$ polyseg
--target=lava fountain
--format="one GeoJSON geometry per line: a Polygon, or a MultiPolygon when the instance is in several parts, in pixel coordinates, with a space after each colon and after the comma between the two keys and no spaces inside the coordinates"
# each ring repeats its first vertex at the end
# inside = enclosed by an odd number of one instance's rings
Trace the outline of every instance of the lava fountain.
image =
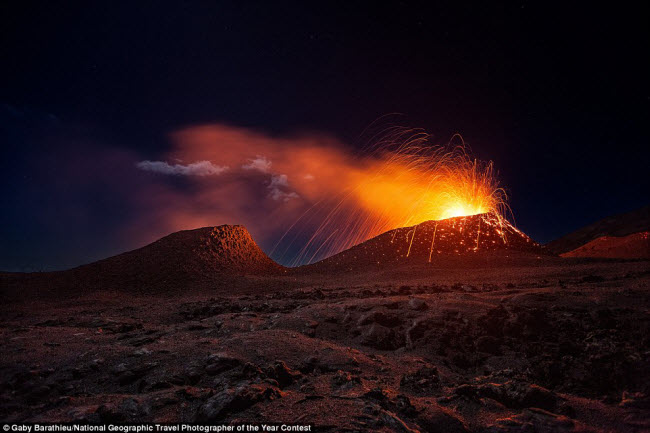
{"type": "MultiPolygon", "coordinates": [[[[454,136],[447,145],[432,145],[429,135],[423,131],[394,127],[383,131],[359,157],[359,164],[349,173],[340,173],[346,179],[347,187],[339,196],[319,202],[301,216],[300,220],[317,221],[316,229],[308,235],[308,240],[294,260],[294,265],[309,263],[336,253],[392,229],[416,225],[425,221],[487,213],[494,214],[500,221],[508,210],[506,193],[499,185],[492,162],[483,162],[473,158],[459,135],[454,136]]],[[[299,237],[301,224],[295,224],[281,239],[280,244],[290,238],[294,241],[299,237]]]]}

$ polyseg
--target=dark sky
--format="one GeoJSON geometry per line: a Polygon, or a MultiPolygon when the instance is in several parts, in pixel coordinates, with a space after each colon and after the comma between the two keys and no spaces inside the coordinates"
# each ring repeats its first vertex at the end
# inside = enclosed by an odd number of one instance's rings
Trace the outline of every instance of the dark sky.
{"type": "Polygon", "coordinates": [[[108,177],[86,182],[80,172],[70,173],[70,161],[108,166],[112,155],[87,149],[108,148],[152,158],[167,151],[169,132],[191,125],[218,122],[282,135],[304,130],[321,131],[355,147],[364,128],[386,113],[403,113],[406,126],[422,127],[442,142],[460,132],[478,157],[493,160],[509,193],[517,225],[537,241],[546,242],[607,215],[639,208],[648,203],[649,111],[649,35],[647,2],[584,3],[587,7],[527,1],[495,6],[488,2],[454,2],[433,8],[426,2],[323,2],[319,6],[304,2],[39,2],[7,1],[0,6],[2,81],[0,87],[0,126],[3,211],[0,221],[0,270],[38,270],[70,267],[138,246],[113,236],[115,228],[127,225],[138,209],[124,199],[124,186],[115,190],[108,177]]]}

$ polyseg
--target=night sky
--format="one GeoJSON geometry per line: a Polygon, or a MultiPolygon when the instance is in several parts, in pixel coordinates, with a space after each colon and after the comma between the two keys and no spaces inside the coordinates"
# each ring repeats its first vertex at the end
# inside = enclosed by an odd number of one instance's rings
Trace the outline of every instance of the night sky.
{"type": "MultiPolygon", "coordinates": [[[[649,34],[647,2],[615,2],[604,8],[591,1],[582,7],[546,2],[519,2],[501,6],[455,2],[433,8],[425,2],[323,2],[319,5],[277,2],[6,2],[0,5],[2,72],[0,115],[2,211],[0,218],[0,269],[19,271],[64,269],[144,245],[170,231],[167,224],[142,233],[139,226],[151,226],[160,208],[141,221],[141,215],[152,210],[146,200],[164,183],[178,195],[196,193],[194,184],[179,176],[162,179],[134,167],[139,160],[164,160],[174,143],[169,134],[198,125],[221,124],[283,138],[299,133],[323,134],[355,149],[364,145],[360,137],[367,126],[388,113],[397,113],[405,126],[423,128],[441,143],[460,133],[478,158],[492,160],[509,195],[517,226],[539,242],[547,242],[598,219],[648,204],[650,143],[649,34]]],[[[267,251],[273,239],[250,230],[267,251]]],[[[220,216],[209,224],[235,223],[220,216]]]]}

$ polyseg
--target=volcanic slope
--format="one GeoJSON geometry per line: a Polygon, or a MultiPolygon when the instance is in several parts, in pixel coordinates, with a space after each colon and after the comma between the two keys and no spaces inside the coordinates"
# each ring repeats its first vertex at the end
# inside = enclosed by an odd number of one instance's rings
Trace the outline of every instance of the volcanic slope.
{"type": "Polygon", "coordinates": [[[506,220],[487,213],[477,215],[458,217],[435,221],[427,221],[414,226],[394,229],[317,263],[303,267],[310,270],[334,268],[343,269],[373,266],[381,266],[403,264],[417,264],[437,261],[438,256],[465,256],[497,250],[510,250],[531,253],[541,253],[541,246],[516,228],[506,220]]]}
{"type": "MultiPolygon", "coordinates": [[[[650,231],[650,205],[634,211],[623,214],[610,216],[566,235],[545,245],[544,248],[555,254],[563,254],[576,250],[585,245],[602,237],[617,238],[625,237],[632,234],[650,231]]],[[[577,251],[575,256],[588,257],[583,254],[590,250],[588,247],[586,250],[577,251]]],[[[603,243],[603,245],[615,241],[611,239],[603,243]]],[[[601,255],[597,255],[593,257],[604,257],[601,255]]],[[[636,257],[643,257],[643,255],[639,256],[637,253],[636,257]]],[[[645,252],[641,248],[640,253],[645,252]]],[[[625,254],[629,254],[628,250],[625,254]]]]}
{"type": "Polygon", "coordinates": [[[284,268],[276,263],[265,254],[255,242],[245,227],[238,225],[224,225],[216,227],[207,227],[191,230],[175,232],[141,248],[66,271],[28,274],[4,274],[4,279],[8,286],[59,289],[79,288],[84,290],[95,289],[129,289],[141,291],[159,290],[169,288],[180,288],[199,283],[208,283],[224,279],[238,277],[244,275],[268,275],[281,273],[284,268]]]}
{"type": "Polygon", "coordinates": [[[646,259],[650,258],[650,232],[646,231],[619,237],[603,236],[595,239],[571,251],[561,254],[562,257],[582,257],[605,258],[634,259],[646,259]]]}

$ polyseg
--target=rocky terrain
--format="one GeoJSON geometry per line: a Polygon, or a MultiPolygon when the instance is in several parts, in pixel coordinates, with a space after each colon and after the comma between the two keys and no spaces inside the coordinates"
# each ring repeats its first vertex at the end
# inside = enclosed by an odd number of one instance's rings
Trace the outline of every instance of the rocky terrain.
{"type": "Polygon", "coordinates": [[[643,431],[650,428],[650,323],[648,313],[650,276],[648,262],[605,262],[523,256],[504,258],[495,267],[449,265],[434,271],[426,265],[407,269],[409,284],[393,284],[355,272],[338,277],[282,276],[276,279],[286,279],[286,289],[258,281],[229,291],[198,291],[184,296],[140,296],[103,292],[45,302],[26,300],[3,306],[0,327],[3,355],[0,364],[0,418],[6,421],[47,421],[122,422],[131,420],[207,422],[266,421],[313,423],[319,431],[429,431],[643,431]]]}
{"type": "Polygon", "coordinates": [[[310,423],[316,431],[453,432],[522,432],[649,431],[650,425],[650,261],[566,258],[541,253],[539,246],[513,227],[486,223],[484,215],[429,223],[389,232],[319,264],[293,269],[281,268],[265,256],[243,228],[227,226],[176,233],[142,249],[66,272],[35,275],[2,274],[2,307],[0,311],[0,420],[7,422],[53,422],[116,423],[133,421],[215,423],[254,422],[310,423]]]}

